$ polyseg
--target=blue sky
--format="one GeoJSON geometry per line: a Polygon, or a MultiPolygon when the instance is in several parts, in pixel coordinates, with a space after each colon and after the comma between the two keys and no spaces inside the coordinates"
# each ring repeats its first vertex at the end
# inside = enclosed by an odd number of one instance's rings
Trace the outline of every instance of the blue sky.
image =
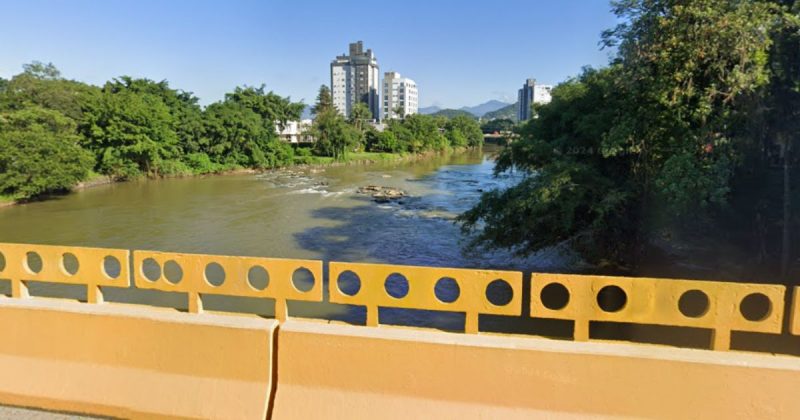
{"type": "Polygon", "coordinates": [[[235,86],[267,84],[267,88],[292,99],[312,103],[320,84],[329,84],[329,64],[333,57],[346,51],[349,42],[361,40],[376,53],[382,72],[393,70],[415,79],[420,89],[420,106],[461,107],[495,99],[514,102],[517,90],[528,76],[553,85],[579,73],[583,65],[601,66],[608,62],[609,51],[599,49],[600,32],[616,24],[607,0],[505,0],[485,1],[451,0],[359,1],[265,0],[261,1],[147,0],[126,1],[116,0],[0,0],[0,9],[3,16],[0,33],[0,77],[8,78],[21,71],[22,64],[36,60],[55,63],[65,77],[96,84],[123,75],[170,81],[171,86],[196,93],[203,105],[220,99],[235,86]]]}

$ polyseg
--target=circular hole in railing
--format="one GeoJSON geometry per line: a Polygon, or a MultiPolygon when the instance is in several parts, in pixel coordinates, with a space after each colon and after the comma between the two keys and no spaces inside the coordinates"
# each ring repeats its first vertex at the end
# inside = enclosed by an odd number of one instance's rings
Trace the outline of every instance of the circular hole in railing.
{"type": "Polygon", "coordinates": [[[361,283],[360,279],[357,274],[349,270],[339,273],[337,280],[337,286],[340,291],[344,294],[350,296],[355,296],[359,292],[361,287],[361,283]]]}
{"type": "Polygon", "coordinates": [[[567,288],[563,284],[557,283],[551,283],[543,287],[540,293],[540,298],[542,303],[547,309],[554,310],[560,310],[564,308],[568,305],[570,298],[570,294],[567,288]]]}
{"type": "Polygon", "coordinates": [[[221,286],[225,282],[226,274],[224,268],[220,264],[215,262],[211,262],[205,267],[204,274],[206,282],[212,286],[217,287],[221,286]]]}
{"type": "Polygon", "coordinates": [[[161,276],[161,267],[157,261],[152,258],[146,258],[142,263],[141,272],[144,277],[149,281],[154,282],[158,280],[161,276]]]}
{"type": "Polygon", "coordinates": [[[77,274],[80,266],[79,262],[77,258],[74,254],[70,253],[66,253],[62,255],[62,259],[61,263],[62,265],[62,269],[69,275],[73,275],[77,274]]]}
{"type": "Polygon", "coordinates": [[[409,291],[409,285],[408,281],[404,275],[397,273],[391,273],[386,279],[384,285],[385,291],[392,297],[398,299],[405,297],[409,291]]]}
{"type": "Polygon", "coordinates": [[[622,310],[627,303],[627,296],[625,291],[617,285],[609,285],[600,289],[597,295],[597,304],[604,312],[616,312],[622,310]]]}
{"type": "Polygon", "coordinates": [[[705,292],[698,290],[690,290],[683,293],[679,299],[678,304],[678,308],[683,315],[690,318],[699,318],[704,316],[707,312],[710,306],[709,299],[705,292]]]}
{"type": "Polygon", "coordinates": [[[26,255],[25,265],[28,271],[34,274],[39,273],[43,267],[43,263],[41,258],[39,254],[35,252],[27,252],[26,255]]]}
{"type": "Polygon", "coordinates": [[[256,290],[260,291],[266,289],[269,284],[269,275],[267,271],[264,267],[256,265],[250,268],[248,271],[247,279],[250,286],[256,290]]]}
{"type": "Polygon", "coordinates": [[[0,272],[1,272],[5,269],[6,263],[5,257],[3,253],[1,251],[0,253],[0,272]]]}
{"type": "Polygon", "coordinates": [[[315,278],[312,272],[308,268],[302,267],[295,270],[292,275],[292,283],[297,290],[301,292],[308,292],[312,290],[314,286],[315,282],[315,278]]]}
{"type": "Polygon", "coordinates": [[[454,303],[460,296],[460,288],[456,280],[450,277],[443,277],[438,280],[434,288],[434,294],[438,300],[444,303],[454,303]]]}
{"type": "Polygon", "coordinates": [[[176,284],[180,283],[183,277],[183,272],[181,266],[177,262],[173,260],[165,261],[163,269],[164,276],[169,283],[176,284]]]}
{"type": "Polygon", "coordinates": [[[103,261],[103,270],[108,277],[115,279],[120,276],[122,267],[120,261],[116,257],[110,256],[106,256],[103,261]]]}
{"type": "Polygon", "coordinates": [[[514,292],[509,283],[501,279],[495,279],[487,285],[485,293],[487,300],[495,306],[504,306],[508,304],[512,301],[514,292]]]}
{"type": "Polygon", "coordinates": [[[749,321],[763,321],[771,314],[772,308],[771,300],[765,295],[761,293],[752,293],[748,295],[741,301],[739,309],[743,317],[749,321]]]}

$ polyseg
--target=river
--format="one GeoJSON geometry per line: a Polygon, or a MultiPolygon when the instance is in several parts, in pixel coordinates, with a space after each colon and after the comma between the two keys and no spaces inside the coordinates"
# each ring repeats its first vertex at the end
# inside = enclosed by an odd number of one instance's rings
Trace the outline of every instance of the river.
{"type": "MultiPolygon", "coordinates": [[[[515,175],[493,176],[493,155],[495,148],[435,156],[419,160],[319,168],[287,169],[255,174],[138,181],[99,186],[56,198],[0,210],[0,241],[5,242],[159,250],[179,252],[384,263],[433,266],[524,270],[571,271],[577,260],[561,250],[547,250],[526,258],[515,257],[511,252],[466,251],[467,240],[453,219],[476,203],[482,192],[516,183],[515,175]],[[356,192],[359,186],[378,185],[403,189],[410,195],[399,202],[381,204],[356,192]]],[[[380,316],[387,322],[457,329],[464,319],[452,314],[388,310],[380,316]]],[[[185,307],[185,299],[171,294],[109,289],[106,293],[108,300],[185,307]]],[[[292,313],[358,322],[364,313],[358,308],[292,303],[292,313]]],[[[273,305],[259,300],[208,297],[207,308],[271,314],[273,305]]],[[[31,293],[44,296],[83,298],[82,288],[49,284],[31,284],[31,293]]]]}
{"type": "Polygon", "coordinates": [[[508,252],[465,252],[465,240],[452,218],[473,206],[483,191],[514,183],[514,176],[493,177],[492,149],[481,151],[443,155],[421,160],[376,164],[281,170],[258,174],[201,177],[127,182],[96,187],[48,200],[0,210],[0,241],[9,242],[144,249],[197,253],[315,259],[459,267],[485,267],[526,270],[567,268],[564,257],[554,252],[544,252],[528,258],[516,258],[508,252]],[[366,184],[403,188],[410,196],[399,203],[379,204],[355,191],[366,184]]]}
{"type": "MultiPolygon", "coordinates": [[[[454,222],[454,217],[476,203],[482,192],[516,183],[515,175],[493,176],[493,149],[442,155],[419,160],[333,167],[277,170],[261,174],[217,176],[127,182],[101,186],[39,202],[0,209],[0,242],[70,245],[199,253],[452,267],[571,272],[583,269],[579,260],[566,250],[549,249],[523,259],[508,252],[466,251],[467,239],[454,222]],[[381,204],[355,191],[366,184],[402,188],[410,195],[399,203],[381,204]]],[[[592,331],[593,337],[706,347],[710,339],[708,330],[607,323],[597,323],[592,331]]],[[[521,317],[481,316],[481,330],[547,335],[551,337],[570,337],[572,322],[521,317]]],[[[463,329],[464,314],[381,308],[381,323],[423,326],[452,330],[463,329]]],[[[290,314],[364,324],[365,308],[328,304],[290,302],[290,314]]],[[[107,300],[181,308],[187,305],[185,295],[109,287],[105,292],[107,300]]],[[[207,309],[272,315],[275,306],[270,300],[208,296],[203,300],[207,309]]],[[[768,348],[792,354],[797,350],[788,337],[734,333],[734,341],[739,348],[768,348]]],[[[85,299],[85,288],[41,283],[29,285],[33,295],[85,299]]],[[[10,285],[0,280],[0,294],[9,294],[10,285]]]]}

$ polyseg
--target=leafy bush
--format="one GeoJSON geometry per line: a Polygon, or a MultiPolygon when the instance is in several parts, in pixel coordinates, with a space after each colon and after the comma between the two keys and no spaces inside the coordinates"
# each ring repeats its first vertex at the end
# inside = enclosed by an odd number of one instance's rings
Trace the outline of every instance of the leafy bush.
{"type": "Polygon", "coordinates": [[[0,116],[0,194],[22,199],[34,197],[42,194],[67,190],[87,177],[93,165],[92,155],[78,145],[78,136],[74,134],[74,122],[58,112],[36,107],[32,107],[0,116]]]}

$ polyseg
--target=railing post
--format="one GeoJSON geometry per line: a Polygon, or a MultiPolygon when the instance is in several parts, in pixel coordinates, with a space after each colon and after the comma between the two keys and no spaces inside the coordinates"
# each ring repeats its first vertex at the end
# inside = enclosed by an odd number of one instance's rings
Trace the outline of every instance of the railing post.
{"type": "Polygon", "coordinates": [[[203,313],[203,308],[202,298],[200,293],[194,292],[190,292],[188,295],[188,308],[190,313],[203,313]]]}
{"type": "Polygon", "coordinates": [[[574,331],[573,335],[574,341],[589,341],[589,326],[590,324],[588,320],[582,319],[576,319],[574,322],[574,331]]]}
{"type": "Polygon", "coordinates": [[[104,298],[103,293],[99,286],[91,284],[87,286],[87,302],[94,304],[100,304],[104,303],[104,298]]]}
{"type": "Polygon", "coordinates": [[[477,334],[479,331],[479,314],[476,312],[467,312],[465,318],[465,333],[473,334],[477,334]]]}
{"type": "Polygon", "coordinates": [[[712,349],[719,351],[725,351],[730,350],[730,344],[731,334],[729,329],[725,328],[719,328],[712,331],[712,349]]]}
{"type": "Polygon", "coordinates": [[[283,322],[287,320],[288,314],[288,308],[287,303],[285,299],[277,298],[275,302],[275,317],[278,321],[283,322]]]}
{"type": "Polygon", "coordinates": [[[379,324],[379,315],[377,306],[370,305],[366,307],[367,311],[366,316],[366,325],[368,326],[377,327],[379,324]]]}
{"type": "Polygon", "coordinates": [[[12,298],[27,298],[30,296],[27,284],[23,280],[15,279],[11,279],[12,293],[12,298]]]}

